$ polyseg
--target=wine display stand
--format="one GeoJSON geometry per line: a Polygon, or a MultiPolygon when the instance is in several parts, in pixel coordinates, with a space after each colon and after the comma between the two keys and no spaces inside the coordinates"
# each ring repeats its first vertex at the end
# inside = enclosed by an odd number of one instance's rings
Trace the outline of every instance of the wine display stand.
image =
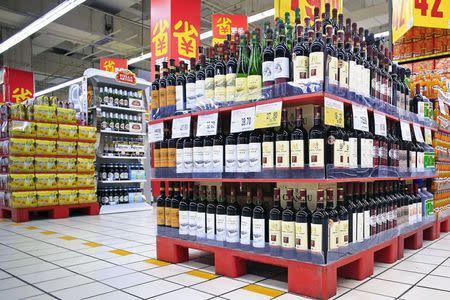
{"type": "Polygon", "coordinates": [[[75,212],[82,213],[86,215],[99,215],[99,207],[98,203],[84,203],[82,204],[63,205],[47,206],[38,207],[20,208],[15,208],[0,206],[0,218],[10,218],[14,222],[28,222],[32,217],[33,213],[42,212],[46,212],[49,219],[53,219],[68,218],[71,214],[75,212]]]}

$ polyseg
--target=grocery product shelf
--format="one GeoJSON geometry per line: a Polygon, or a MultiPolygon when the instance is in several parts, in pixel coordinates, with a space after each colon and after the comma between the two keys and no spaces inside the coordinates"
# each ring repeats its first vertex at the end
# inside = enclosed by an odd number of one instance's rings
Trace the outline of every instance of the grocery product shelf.
{"type": "Polygon", "coordinates": [[[366,178],[337,178],[333,179],[301,178],[252,178],[254,179],[246,178],[151,178],[151,181],[167,181],[200,182],[235,182],[274,183],[328,183],[351,182],[364,182],[383,181],[398,180],[398,177],[368,177],[366,178]]]}
{"type": "Polygon", "coordinates": [[[121,135],[139,136],[144,136],[147,134],[145,133],[128,132],[118,131],[113,131],[105,130],[101,130],[100,133],[112,134],[121,135]]]}
{"type": "Polygon", "coordinates": [[[104,109],[114,110],[128,112],[145,113],[146,111],[146,110],[130,108],[126,107],[111,106],[105,105],[101,105],[97,108],[104,109]]]}
{"type": "Polygon", "coordinates": [[[145,180],[114,180],[112,181],[98,181],[99,183],[104,184],[118,184],[135,183],[144,183],[147,181],[145,180]]]}
{"type": "Polygon", "coordinates": [[[100,213],[101,215],[106,214],[110,214],[127,212],[146,211],[153,209],[152,205],[148,203],[144,202],[140,203],[131,203],[112,205],[102,205],[100,209],[100,213]]]}
{"type": "Polygon", "coordinates": [[[146,157],[144,156],[132,157],[134,156],[113,156],[101,155],[97,157],[99,158],[106,159],[115,159],[132,160],[139,160],[146,159],[146,157]]]}

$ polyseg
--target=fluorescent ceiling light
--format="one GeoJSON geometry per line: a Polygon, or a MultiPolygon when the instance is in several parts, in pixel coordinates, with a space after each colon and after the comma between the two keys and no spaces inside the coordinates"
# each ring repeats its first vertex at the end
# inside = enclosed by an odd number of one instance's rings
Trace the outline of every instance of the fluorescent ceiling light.
{"type": "Polygon", "coordinates": [[[212,30],[208,30],[210,31],[207,31],[203,33],[200,34],[200,38],[201,40],[209,38],[213,36],[213,34],[212,30]]]}
{"type": "Polygon", "coordinates": [[[275,16],[274,15],[275,10],[274,9],[270,9],[265,11],[264,11],[260,13],[253,15],[249,17],[248,18],[248,23],[253,23],[271,16],[275,16]]]}
{"type": "Polygon", "coordinates": [[[129,59],[128,61],[128,65],[131,65],[137,62],[147,59],[151,58],[151,52],[148,53],[144,54],[141,55],[141,56],[129,59]]]}
{"type": "Polygon", "coordinates": [[[374,35],[375,38],[379,38],[388,37],[389,35],[389,31],[384,31],[386,32],[383,32],[375,34],[374,35]]]}
{"type": "Polygon", "coordinates": [[[67,0],[62,3],[44,15],[15,34],[1,44],[0,45],[0,54],[17,44],[38,31],[44,27],[51,23],[77,6],[81,4],[87,0],[67,0]]]}
{"type": "Polygon", "coordinates": [[[84,77],[79,77],[57,85],[52,87],[35,93],[34,96],[35,97],[41,96],[47,94],[65,87],[70,86],[77,83],[82,82],[83,78],[84,77]]]}

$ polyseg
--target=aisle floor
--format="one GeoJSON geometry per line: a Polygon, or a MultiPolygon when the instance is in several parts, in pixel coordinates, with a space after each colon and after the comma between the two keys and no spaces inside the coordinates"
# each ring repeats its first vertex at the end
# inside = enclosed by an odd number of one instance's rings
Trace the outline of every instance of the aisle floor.
{"type": "MultiPolygon", "coordinates": [[[[154,211],[72,218],[56,220],[44,220],[18,224],[0,218],[0,300],[26,299],[113,299],[181,299],[185,300],[220,299],[306,299],[287,292],[287,271],[283,269],[257,264],[249,266],[250,274],[234,279],[215,275],[212,256],[198,251],[191,251],[191,261],[179,264],[170,264],[156,260],[155,240],[156,230],[154,211]]],[[[406,250],[404,259],[393,264],[376,264],[374,276],[364,281],[339,279],[337,299],[434,299],[450,299],[450,234],[442,234],[439,240],[425,243],[423,248],[417,251],[406,250]]]]}

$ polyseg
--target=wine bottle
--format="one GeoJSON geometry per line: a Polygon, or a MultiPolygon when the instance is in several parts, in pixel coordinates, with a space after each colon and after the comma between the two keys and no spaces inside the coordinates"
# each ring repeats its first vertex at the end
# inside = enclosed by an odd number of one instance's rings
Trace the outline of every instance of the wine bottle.
{"type": "Polygon", "coordinates": [[[248,165],[249,163],[248,170],[250,172],[261,172],[262,162],[262,150],[261,135],[259,131],[260,130],[254,130],[249,134],[248,155],[248,165]]]}
{"type": "Polygon", "coordinates": [[[185,138],[181,138],[176,140],[176,149],[175,154],[176,158],[175,159],[176,169],[176,173],[183,173],[185,172],[184,167],[184,150],[183,146],[184,144],[185,138]]]}
{"type": "Polygon", "coordinates": [[[360,194],[361,204],[363,205],[364,211],[364,226],[363,231],[364,239],[369,239],[370,237],[370,205],[368,201],[367,202],[366,194],[365,183],[359,183],[360,187],[360,194]]]}
{"type": "Polygon", "coordinates": [[[219,241],[225,241],[226,239],[226,218],[227,212],[226,193],[225,186],[222,185],[220,188],[220,194],[218,202],[216,208],[216,240],[219,241]]]}
{"type": "Polygon", "coordinates": [[[344,190],[342,187],[338,187],[337,192],[337,207],[336,207],[338,219],[339,219],[338,228],[338,247],[344,247],[348,245],[349,241],[349,215],[347,210],[345,207],[344,190]]]}
{"type": "Polygon", "coordinates": [[[267,22],[265,33],[265,42],[266,44],[262,54],[263,58],[262,67],[262,74],[263,86],[270,86],[274,84],[274,59],[275,55],[273,47],[273,31],[270,27],[269,23],[267,22]]]}
{"type": "Polygon", "coordinates": [[[253,248],[264,248],[266,240],[266,217],[265,210],[263,206],[263,191],[261,187],[257,187],[257,193],[256,204],[253,209],[252,216],[252,229],[253,237],[252,235],[253,243],[253,248]]]}
{"type": "Polygon", "coordinates": [[[329,217],[327,213],[324,208],[324,189],[317,189],[317,206],[316,210],[312,213],[311,226],[311,251],[316,252],[322,253],[325,257],[328,250],[328,227],[329,217]]]}
{"type": "Polygon", "coordinates": [[[200,198],[197,204],[197,223],[197,235],[196,233],[197,238],[205,238],[206,236],[206,215],[207,199],[207,195],[206,186],[201,186],[200,193],[200,198]]]}
{"type": "Polygon", "coordinates": [[[324,142],[326,135],[326,130],[322,123],[321,112],[321,107],[318,105],[314,105],[314,126],[310,129],[309,134],[309,166],[312,168],[325,168],[325,148],[324,142]]]}
{"type": "Polygon", "coordinates": [[[296,28],[297,41],[294,47],[292,52],[293,70],[293,81],[298,83],[305,79],[309,78],[309,46],[307,42],[307,38],[303,38],[304,27],[299,24],[296,28]]]}
{"type": "Polygon", "coordinates": [[[185,65],[183,61],[181,61],[180,64],[180,70],[179,74],[176,78],[176,111],[179,112],[184,111],[186,108],[186,82],[185,69],[185,65]]]}
{"type": "Polygon", "coordinates": [[[276,46],[274,50],[274,76],[275,84],[284,83],[289,81],[290,77],[290,62],[291,54],[289,49],[286,44],[286,40],[285,27],[281,21],[278,25],[279,37],[279,42],[276,46]]]}
{"type": "Polygon", "coordinates": [[[239,52],[237,64],[236,74],[236,94],[235,101],[244,102],[248,100],[248,73],[249,59],[248,48],[246,44],[246,38],[245,34],[240,36],[239,52]]]}
{"type": "Polygon", "coordinates": [[[216,135],[212,137],[212,171],[215,173],[222,173],[224,169],[224,139],[221,130],[221,124],[220,119],[217,126],[217,133],[216,135]]]}
{"type": "Polygon", "coordinates": [[[199,66],[197,67],[196,78],[195,85],[196,83],[196,105],[200,107],[204,108],[206,104],[205,101],[205,80],[206,76],[205,71],[206,66],[205,57],[202,46],[200,46],[199,49],[199,66]]]}
{"type": "Polygon", "coordinates": [[[185,236],[189,235],[189,199],[190,201],[189,194],[190,188],[188,184],[184,184],[183,187],[183,196],[180,202],[179,203],[179,234],[181,235],[185,235],[185,236]]]}
{"type": "Polygon", "coordinates": [[[274,170],[275,142],[274,144],[275,139],[275,135],[272,129],[273,128],[268,128],[263,131],[262,138],[262,169],[268,171],[274,170]]]}
{"type": "Polygon", "coordinates": [[[215,71],[214,80],[214,96],[215,100],[219,106],[223,106],[226,101],[226,69],[227,67],[225,61],[224,62],[223,44],[219,44],[218,48],[217,46],[218,53],[216,53],[216,61],[214,67],[215,71]]]}
{"type": "Polygon", "coordinates": [[[232,173],[236,172],[237,170],[237,139],[235,134],[231,133],[225,138],[225,172],[232,173]]]}
{"type": "Polygon", "coordinates": [[[193,140],[193,171],[196,172],[200,172],[204,171],[204,155],[203,150],[204,142],[203,144],[204,138],[200,136],[196,136],[196,134],[194,134],[195,138],[193,140]]]}
{"type": "Polygon", "coordinates": [[[295,127],[290,134],[290,163],[291,169],[303,169],[308,162],[308,134],[303,125],[302,108],[296,106],[295,110],[296,118],[295,127]]]}
{"type": "Polygon", "coordinates": [[[236,74],[237,68],[236,49],[236,45],[235,41],[231,41],[230,46],[230,53],[229,58],[226,64],[226,100],[228,104],[232,104],[235,100],[236,92],[236,74]]]}
{"type": "Polygon", "coordinates": [[[345,206],[348,212],[349,216],[349,243],[356,242],[357,238],[356,234],[357,218],[357,212],[356,210],[357,208],[353,201],[353,185],[349,182],[346,186],[346,193],[345,206]]]}
{"type": "Polygon", "coordinates": [[[286,208],[282,211],[281,234],[281,244],[282,248],[287,249],[295,249],[295,210],[293,207],[293,189],[288,187],[286,197],[286,208]]]}
{"type": "Polygon", "coordinates": [[[246,132],[241,132],[237,135],[236,144],[236,149],[237,167],[236,172],[241,173],[245,173],[249,171],[249,144],[248,133],[246,132]]]}
{"type": "Polygon", "coordinates": [[[169,73],[166,79],[166,89],[167,109],[167,113],[168,115],[172,115],[175,113],[176,109],[176,87],[175,66],[175,60],[170,58],[169,63],[169,73]]]}
{"type": "Polygon", "coordinates": [[[261,99],[262,93],[261,89],[262,85],[262,71],[261,50],[258,35],[256,31],[253,31],[251,37],[250,59],[248,69],[247,86],[248,84],[248,100],[257,100],[261,99]]]}
{"type": "Polygon", "coordinates": [[[195,237],[197,236],[197,208],[199,200],[199,186],[195,185],[192,199],[189,204],[189,235],[195,237]]]}
{"type": "Polygon", "coordinates": [[[326,26],[327,37],[326,35],[325,55],[326,59],[325,70],[325,89],[329,91],[337,91],[338,85],[338,61],[337,52],[333,42],[333,32],[334,28],[330,20],[326,26]]]}
{"type": "Polygon", "coordinates": [[[310,80],[315,81],[322,87],[324,82],[325,58],[325,44],[322,38],[322,29],[321,31],[322,23],[320,20],[315,20],[315,38],[311,44],[310,48],[309,61],[309,76],[310,80]]]}
{"type": "Polygon", "coordinates": [[[310,245],[311,221],[312,214],[307,205],[307,192],[305,188],[301,188],[299,194],[299,198],[300,206],[295,216],[295,246],[297,250],[306,250],[310,249],[310,245]]]}
{"type": "Polygon", "coordinates": [[[280,203],[280,188],[274,188],[273,193],[273,206],[269,213],[269,246],[276,248],[281,247],[281,237],[282,215],[280,203]]]}
{"type": "MultiPolygon", "coordinates": [[[[156,118],[159,114],[160,105],[159,90],[160,69],[160,65],[155,65],[155,74],[153,82],[152,80],[151,101],[151,113],[153,118],[156,118]]],[[[105,102],[106,95],[106,91],[101,97],[102,104],[106,105],[108,104],[107,99],[105,102]]]]}
{"type": "Polygon", "coordinates": [[[206,67],[204,73],[205,71],[205,102],[206,108],[214,108],[215,94],[214,88],[215,84],[215,72],[214,51],[214,47],[210,47],[206,49],[207,54],[207,58],[208,58],[206,67]]]}
{"type": "Polygon", "coordinates": [[[173,183],[169,183],[169,187],[168,191],[169,191],[168,197],[165,198],[165,210],[164,208],[165,214],[165,226],[170,227],[171,227],[172,224],[171,219],[172,214],[171,211],[172,210],[171,205],[172,200],[174,195],[173,192],[173,183]]]}
{"type": "Polygon", "coordinates": [[[207,207],[206,205],[206,235],[207,239],[211,239],[213,240],[215,239],[216,231],[216,212],[217,200],[216,202],[217,195],[217,191],[216,186],[211,186],[210,191],[207,207]]]}
{"type": "Polygon", "coordinates": [[[167,62],[163,62],[162,65],[162,75],[159,80],[159,97],[160,105],[161,117],[164,117],[168,115],[167,112],[167,93],[166,88],[167,82],[166,84],[166,79],[168,75],[168,71],[167,66],[168,66],[167,62]]]}
{"type": "Polygon", "coordinates": [[[160,226],[165,226],[165,201],[166,197],[165,192],[165,184],[166,183],[162,182],[160,184],[160,194],[157,198],[156,200],[157,206],[157,225],[160,226]]]}
{"type": "Polygon", "coordinates": [[[339,95],[347,95],[349,87],[349,56],[347,52],[344,47],[345,40],[345,36],[343,20],[343,15],[339,13],[339,30],[337,31],[338,37],[337,47],[336,52],[337,50],[338,68],[338,75],[339,95]]]}
{"type": "Polygon", "coordinates": [[[196,62],[195,58],[191,58],[190,61],[190,70],[187,76],[186,77],[186,108],[187,110],[191,110],[195,107],[195,103],[197,99],[196,88],[196,75],[195,70],[196,62]]]}
{"type": "Polygon", "coordinates": [[[287,110],[283,108],[282,112],[282,116],[281,125],[280,129],[276,132],[275,137],[275,153],[276,161],[275,166],[277,170],[285,170],[289,168],[290,164],[290,156],[289,149],[290,151],[289,138],[289,134],[287,126],[288,122],[287,117],[287,110]]]}
{"type": "Polygon", "coordinates": [[[240,243],[244,245],[250,245],[251,241],[252,233],[252,217],[254,205],[253,205],[251,188],[250,186],[247,188],[246,201],[241,211],[241,218],[240,231],[241,229],[240,238],[240,243]]]}
{"type": "Polygon", "coordinates": [[[213,153],[213,138],[210,136],[205,136],[203,139],[203,168],[204,172],[208,172],[209,173],[213,171],[213,158],[214,160],[213,153]]]}
{"type": "Polygon", "coordinates": [[[227,211],[226,220],[226,226],[225,224],[226,232],[226,242],[231,243],[239,243],[240,239],[240,207],[236,200],[235,186],[231,186],[230,200],[227,206],[226,213],[227,211]]]}
{"type": "Polygon", "coordinates": [[[327,213],[329,217],[328,228],[328,250],[334,250],[338,248],[339,244],[339,222],[338,213],[334,206],[333,188],[328,188],[326,191],[326,195],[327,199],[326,204],[326,213],[327,213]]]}
{"type": "Polygon", "coordinates": [[[179,228],[179,204],[182,198],[181,199],[180,188],[180,183],[175,183],[174,186],[174,195],[171,201],[171,227],[174,228],[179,228]]]}

